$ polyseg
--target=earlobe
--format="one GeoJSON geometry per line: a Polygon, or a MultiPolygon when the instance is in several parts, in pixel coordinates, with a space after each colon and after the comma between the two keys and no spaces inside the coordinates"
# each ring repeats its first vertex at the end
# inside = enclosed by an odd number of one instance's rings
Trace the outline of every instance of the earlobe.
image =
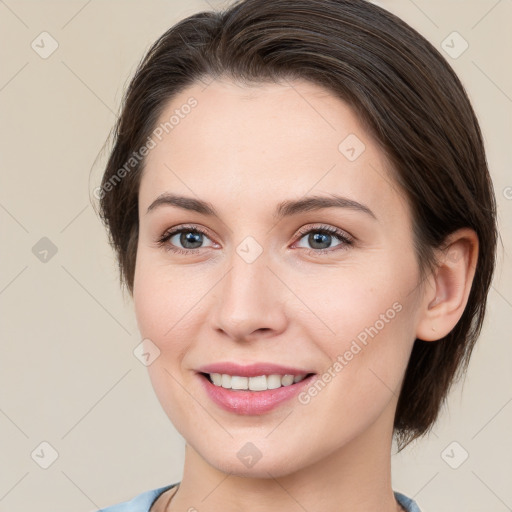
{"type": "Polygon", "coordinates": [[[456,325],[463,313],[467,303],[477,264],[479,243],[476,233],[471,228],[462,228],[448,236],[443,249],[439,251],[438,259],[439,263],[435,272],[431,278],[432,286],[425,289],[416,334],[417,338],[426,341],[436,341],[446,336],[456,325]]]}

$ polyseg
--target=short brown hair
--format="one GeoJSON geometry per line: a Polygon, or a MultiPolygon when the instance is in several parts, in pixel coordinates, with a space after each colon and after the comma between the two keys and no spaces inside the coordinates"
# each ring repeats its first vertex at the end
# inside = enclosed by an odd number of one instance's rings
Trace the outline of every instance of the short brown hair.
{"type": "Polygon", "coordinates": [[[126,163],[150,136],[162,111],[173,97],[200,79],[225,77],[248,84],[303,79],[324,87],[351,106],[392,163],[395,179],[409,201],[413,218],[415,248],[422,277],[435,267],[434,249],[441,247],[447,235],[462,227],[474,228],[479,240],[478,262],[467,305],[459,322],[446,337],[436,342],[415,341],[398,401],[394,424],[399,449],[431,429],[451,385],[466,370],[474,344],[481,330],[494,268],[497,236],[495,199],[486,161],[481,132],[474,111],[459,79],[439,52],[421,35],[393,14],[364,0],[241,0],[220,12],[201,12],[179,22],[160,37],[143,58],[126,92],[121,113],[113,132],[113,147],[103,176],[100,197],[100,215],[109,231],[110,241],[118,257],[121,279],[132,294],[138,235],[138,191],[144,160],[137,161],[127,170],[126,163]],[[123,167],[122,179],[113,182],[123,167]]]}

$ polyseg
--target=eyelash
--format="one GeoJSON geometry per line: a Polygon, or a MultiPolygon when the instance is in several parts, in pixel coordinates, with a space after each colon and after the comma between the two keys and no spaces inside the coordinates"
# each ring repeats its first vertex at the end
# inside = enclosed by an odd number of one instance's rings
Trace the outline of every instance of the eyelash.
{"type": "MultiPolygon", "coordinates": [[[[335,248],[345,245],[345,246],[353,246],[354,240],[351,236],[337,228],[326,225],[322,225],[314,227],[302,228],[297,232],[298,237],[297,241],[300,241],[306,235],[310,233],[319,233],[333,235],[337,237],[342,243],[334,248],[322,249],[316,249],[300,248],[310,254],[324,254],[338,250],[343,250],[335,248]]],[[[184,232],[190,232],[202,234],[209,238],[206,231],[196,226],[180,226],[180,227],[167,231],[156,241],[158,247],[162,247],[166,250],[179,254],[184,254],[188,255],[195,254],[205,248],[187,249],[181,249],[170,244],[167,242],[175,235],[184,232]]]]}

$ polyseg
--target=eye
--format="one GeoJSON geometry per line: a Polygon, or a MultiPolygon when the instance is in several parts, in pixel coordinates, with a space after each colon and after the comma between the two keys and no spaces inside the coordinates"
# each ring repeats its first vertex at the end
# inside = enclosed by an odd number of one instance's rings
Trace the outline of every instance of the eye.
{"type": "Polygon", "coordinates": [[[306,239],[306,243],[310,244],[311,248],[302,246],[308,253],[315,254],[322,254],[335,251],[336,250],[342,250],[348,246],[353,245],[354,239],[349,235],[340,229],[330,226],[320,225],[322,226],[301,228],[298,235],[302,235],[299,241],[306,239]],[[332,246],[333,239],[338,239],[339,243],[332,246]]]}
{"type": "Polygon", "coordinates": [[[165,232],[157,241],[157,245],[175,253],[186,254],[193,254],[205,247],[201,247],[205,238],[210,240],[204,230],[196,226],[193,227],[181,226],[165,232]],[[177,246],[180,243],[183,249],[177,246]]]}
{"type": "MultiPolygon", "coordinates": [[[[331,226],[321,225],[322,226],[301,228],[298,233],[301,237],[298,243],[305,239],[307,243],[311,245],[311,248],[298,246],[309,253],[317,255],[332,252],[336,250],[342,250],[354,244],[354,239],[345,232],[337,228],[331,226]],[[333,239],[337,239],[339,243],[332,245],[333,239]]],[[[209,246],[204,246],[204,239],[212,241],[207,235],[206,231],[196,226],[179,226],[165,232],[157,241],[157,245],[164,248],[165,250],[180,254],[194,254],[206,247],[214,247],[217,245],[212,242],[209,246]]]]}

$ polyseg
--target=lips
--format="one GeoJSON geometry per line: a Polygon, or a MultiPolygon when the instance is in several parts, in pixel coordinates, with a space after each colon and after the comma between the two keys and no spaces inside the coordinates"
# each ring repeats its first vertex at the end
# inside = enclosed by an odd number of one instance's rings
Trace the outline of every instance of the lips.
{"type": "Polygon", "coordinates": [[[205,393],[215,404],[226,411],[240,415],[257,415],[266,413],[289,401],[312,382],[318,375],[305,369],[268,363],[255,363],[243,366],[233,362],[223,362],[203,366],[196,371],[205,393]],[[277,388],[256,391],[244,389],[229,389],[212,382],[210,375],[218,378],[221,374],[229,379],[233,375],[238,380],[251,380],[256,377],[267,375],[275,376],[280,375],[288,377],[288,383],[277,388]],[[289,380],[293,377],[293,383],[289,380]]]}

